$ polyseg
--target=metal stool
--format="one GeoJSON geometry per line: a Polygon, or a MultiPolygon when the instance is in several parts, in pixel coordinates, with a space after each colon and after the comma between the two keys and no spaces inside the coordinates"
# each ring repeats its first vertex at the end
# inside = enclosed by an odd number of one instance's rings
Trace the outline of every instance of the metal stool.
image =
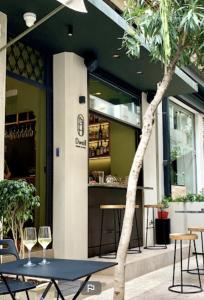
{"type": "Polygon", "coordinates": [[[147,208],[147,213],[146,226],[146,230],[145,245],[144,249],[155,250],[163,249],[167,249],[166,243],[165,245],[156,245],[156,240],[155,223],[155,214],[154,209],[160,209],[164,208],[164,205],[162,204],[147,204],[143,206],[146,208],[147,208]],[[153,231],[153,245],[148,246],[148,233],[149,229],[152,229],[153,231]],[[149,226],[149,209],[152,209],[152,219],[153,221],[152,226],[149,226]]]}
{"type": "MultiPolygon", "coordinates": [[[[140,241],[139,232],[138,226],[137,215],[137,209],[139,209],[139,205],[135,205],[134,219],[133,223],[135,220],[135,228],[136,236],[135,240],[138,242],[138,246],[135,248],[139,248],[137,249],[134,248],[133,250],[131,247],[131,242],[130,240],[129,248],[127,253],[129,254],[133,254],[142,253],[140,245],[140,241]]],[[[125,209],[125,206],[124,207],[125,209]]]]}
{"type": "Polygon", "coordinates": [[[196,293],[202,292],[202,287],[200,275],[199,271],[198,260],[197,256],[195,240],[199,237],[195,234],[188,234],[176,233],[174,234],[170,234],[170,239],[174,241],[175,242],[174,255],[173,270],[173,274],[172,285],[168,287],[168,290],[177,293],[187,294],[196,293]],[[198,273],[197,272],[199,285],[197,286],[198,285],[183,284],[183,273],[184,271],[188,271],[188,269],[186,270],[183,269],[183,265],[182,258],[183,260],[182,253],[182,241],[193,241],[194,245],[195,255],[198,273]],[[180,241],[180,279],[180,284],[175,284],[175,274],[176,254],[176,247],[177,241],[180,241]],[[193,288],[193,290],[188,291],[187,288],[193,288]]]}
{"type": "MultiPolygon", "coordinates": [[[[121,234],[122,216],[122,210],[123,212],[126,206],[124,205],[100,205],[100,209],[102,210],[101,221],[100,243],[99,248],[99,257],[102,258],[111,258],[109,259],[116,258],[116,256],[117,250],[121,234]],[[103,255],[101,254],[102,250],[103,228],[104,220],[104,211],[106,210],[113,210],[114,230],[113,228],[114,236],[114,242],[115,250],[113,254],[111,256],[108,254],[103,255]],[[118,234],[118,240],[117,237],[117,232],[118,234]],[[117,225],[115,224],[118,223],[117,225]]],[[[138,249],[131,249],[131,247],[129,244],[129,248],[127,253],[130,254],[141,253],[140,243],[138,226],[137,219],[136,209],[138,209],[140,205],[135,205],[135,212],[134,216],[135,224],[136,235],[137,235],[135,240],[138,241],[138,249]]]]}
{"type": "Polygon", "coordinates": [[[124,208],[124,205],[100,205],[100,208],[102,212],[101,217],[101,224],[100,239],[99,252],[99,256],[100,258],[104,258],[111,259],[116,258],[117,249],[120,236],[121,232],[120,233],[121,227],[121,210],[125,209],[124,208]],[[104,215],[104,211],[106,210],[112,210],[113,214],[113,222],[114,230],[113,228],[114,238],[114,249],[115,247],[113,254],[106,254],[102,255],[102,245],[103,233],[104,215]],[[117,237],[117,232],[118,234],[118,240],[117,237]],[[118,223],[117,225],[115,224],[118,223]]]}
{"type": "MultiPolygon", "coordinates": [[[[200,233],[201,239],[201,246],[202,252],[197,252],[196,254],[199,255],[201,255],[203,258],[202,264],[202,268],[199,268],[199,271],[200,275],[204,275],[204,248],[203,237],[204,227],[189,227],[188,229],[190,232],[191,235],[193,232],[200,233]]],[[[188,272],[191,274],[198,274],[198,269],[190,269],[190,260],[191,244],[191,240],[189,243],[188,264],[188,272]]],[[[194,252],[192,253],[194,254],[196,253],[194,252]]]]}

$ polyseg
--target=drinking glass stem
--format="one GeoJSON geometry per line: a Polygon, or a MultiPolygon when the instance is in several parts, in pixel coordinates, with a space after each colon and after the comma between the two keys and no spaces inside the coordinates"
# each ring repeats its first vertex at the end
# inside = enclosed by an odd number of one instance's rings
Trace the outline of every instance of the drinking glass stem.
{"type": "Polygon", "coordinates": [[[46,262],[46,248],[43,248],[43,262],[46,262]]]}
{"type": "Polygon", "coordinates": [[[28,250],[28,263],[31,264],[31,250],[28,250]]]}

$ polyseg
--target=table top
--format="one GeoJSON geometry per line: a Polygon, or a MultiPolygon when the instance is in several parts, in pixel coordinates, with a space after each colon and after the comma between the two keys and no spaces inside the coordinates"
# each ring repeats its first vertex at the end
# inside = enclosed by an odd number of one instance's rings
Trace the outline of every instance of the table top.
{"type": "Polygon", "coordinates": [[[23,266],[27,263],[27,259],[24,259],[2,264],[0,266],[0,273],[2,274],[23,275],[29,277],[35,277],[51,279],[57,280],[61,280],[74,281],[81,278],[86,277],[90,275],[105,269],[115,266],[118,263],[108,262],[104,262],[84,260],[79,260],[57,259],[47,259],[51,264],[43,265],[39,265],[39,262],[42,261],[42,258],[36,258],[31,258],[32,263],[35,263],[36,265],[32,267],[27,267],[23,266]]]}

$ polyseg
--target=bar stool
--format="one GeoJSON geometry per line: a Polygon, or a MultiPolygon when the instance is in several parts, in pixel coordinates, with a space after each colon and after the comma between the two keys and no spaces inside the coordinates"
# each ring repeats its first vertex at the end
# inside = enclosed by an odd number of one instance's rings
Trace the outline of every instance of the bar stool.
{"type": "Polygon", "coordinates": [[[129,254],[133,254],[142,253],[140,245],[140,240],[139,231],[137,217],[137,208],[138,210],[140,206],[139,205],[135,205],[134,219],[133,223],[135,220],[135,232],[136,234],[135,239],[138,243],[138,246],[136,248],[132,249],[131,246],[131,242],[130,240],[129,248],[127,253],[129,254]],[[137,248],[139,249],[136,249],[137,248]]]}
{"type": "MultiPolygon", "coordinates": [[[[190,233],[190,234],[197,232],[195,233],[200,233],[201,241],[201,246],[202,252],[197,252],[197,255],[201,255],[202,257],[202,268],[199,268],[200,275],[204,275],[204,248],[203,237],[204,227],[189,227],[188,230],[190,233]]],[[[191,240],[189,243],[188,261],[188,272],[191,274],[198,274],[198,270],[196,269],[190,269],[190,260],[191,244],[191,240]]],[[[195,254],[194,251],[193,254],[195,254]]]]}
{"type": "Polygon", "coordinates": [[[100,239],[99,252],[99,256],[100,258],[104,258],[111,259],[116,258],[117,248],[119,239],[121,232],[120,233],[121,223],[121,210],[125,209],[124,208],[124,205],[100,205],[101,212],[101,224],[100,239]],[[113,215],[113,221],[114,245],[114,251],[112,255],[110,254],[106,254],[102,255],[102,246],[103,234],[104,216],[104,212],[107,210],[112,211],[113,215]],[[118,234],[118,242],[117,239],[117,232],[118,234]]]}
{"type": "MultiPolygon", "coordinates": [[[[99,253],[99,257],[102,258],[108,258],[113,259],[111,258],[116,258],[117,249],[121,234],[122,216],[122,210],[123,212],[126,206],[127,205],[100,205],[100,208],[102,212],[101,217],[101,225],[100,238],[99,253]],[[106,210],[112,210],[113,214],[113,223],[114,227],[113,231],[114,235],[114,254],[110,256],[109,254],[102,255],[102,243],[103,237],[104,211],[106,210]],[[117,232],[118,234],[118,240],[117,237],[117,232]]],[[[131,249],[130,245],[129,244],[128,254],[141,253],[140,243],[138,226],[137,219],[136,209],[138,209],[140,205],[135,205],[135,209],[134,216],[135,224],[136,236],[135,240],[138,241],[138,249],[131,249]]]]}
{"type": "Polygon", "coordinates": [[[160,209],[164,208],[164,205],[162,204],[148,204],[144,205],[144,208],[147,208],[147,213],[146,226],[146,230],[145,245],[144,249],[154,250],[167,249],[167,248],[166,244],[162,245],[156,245],[156,240],[155,223],[155,214],[154,210],[156,209],[160,209]],[[152,229],[153,231],[153,245],[148,246],[148,233],[149,229],[152,229]],[[149,226],[149,209],[152,209],[152,219],[153,221],[152,226],[149,226]]]}
{"type": "Polygon", "coordinates": [[[175,242],[174,253],[173,272],[172,285],[168,287],[168,290],[177,293],[187,294],[196,293],[202,292],[202,287],[200,275],[199,271],[198,260],[197,256],[195,240],[199,237],[195,234],[191,234],[173,233],[175,234],[170,234],[170,239],[175,242]],[[195,253],[196,262],[198,273],[197,272],[199,285],[183,284],[183,272],[189,270],[185,270],[183,269],[183,265],[182,258],[183,260],[182,253],[182,242],[185,241],[193,241],[195,253]],[[175,284],[175,274],[176,254],[176,249],[177,241],[180,241],[180,284],[175,284]],[[188,291],[187,288],[193,288],[193,291],[192,289],[188,291]]]}

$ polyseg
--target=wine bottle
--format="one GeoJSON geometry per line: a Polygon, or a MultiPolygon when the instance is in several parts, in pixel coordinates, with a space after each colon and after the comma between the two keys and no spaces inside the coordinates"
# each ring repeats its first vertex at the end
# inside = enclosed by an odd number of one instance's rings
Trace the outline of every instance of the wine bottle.
{"type": "Polygon", "coordinates": [[[100,154],[100,150],[99,141],[97,144],[96,152],[96,156],[99,156],[100,154]]]}
{"type": "Polygon", "coordinates": [[[101,140],[100,149],[100,155],[103,155],[104,153],[103,144],[102,146],[102,142],[101,140]]]}
{"type": "Polygon", "coordinates": [[[99,139],[102,139],[103,137],[103,135],[101,126],[100,124],[99,131],[99,139]]]}

